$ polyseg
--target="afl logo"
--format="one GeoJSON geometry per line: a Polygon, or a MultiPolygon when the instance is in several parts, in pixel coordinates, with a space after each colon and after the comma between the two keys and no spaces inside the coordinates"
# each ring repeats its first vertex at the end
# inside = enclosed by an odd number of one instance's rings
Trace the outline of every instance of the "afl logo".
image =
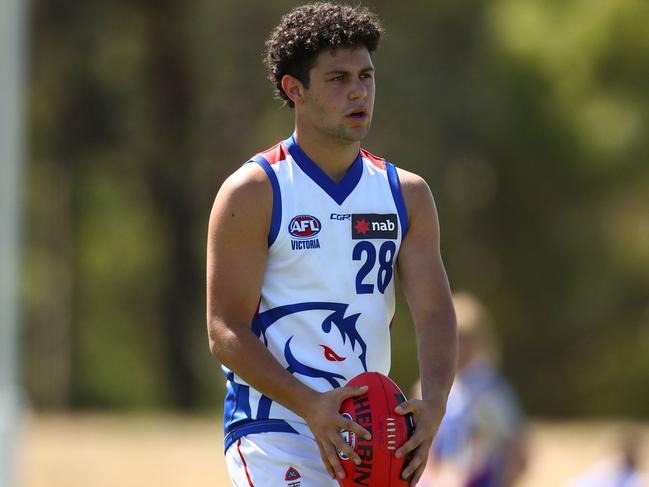
{"type": "Polygon", "coordinates": [[[291,236],[298,239],[309,239],[314,237],[321,231],[321,224],[318,219],[310,215],[297,215],[290,221],[288,229],[291,236]]]}
{"type": "MultiPolygon", "coordinates": [[[[345,442],[354,450],[356,446],[356,436],[354,432],[346,430],[341,430],[339,433],[345,442]]],[[[337,449],[337,452],[340,458],[344,460],[350,460],[341,450],[337,449]]],[[[349,413],[344,413],[341,415],[352,421],[353,419],[349,413]]]]}

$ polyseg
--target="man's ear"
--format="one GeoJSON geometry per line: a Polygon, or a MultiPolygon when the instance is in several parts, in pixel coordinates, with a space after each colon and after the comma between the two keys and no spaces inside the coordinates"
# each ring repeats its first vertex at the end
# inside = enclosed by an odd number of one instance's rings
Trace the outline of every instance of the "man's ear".
{"type": "Polygon", "coordinates": [[[304,103],[304,85],[300,80],[289,74],[282,76],[281,85],[284,92],[288,97],[296,106],[304,103]]]}

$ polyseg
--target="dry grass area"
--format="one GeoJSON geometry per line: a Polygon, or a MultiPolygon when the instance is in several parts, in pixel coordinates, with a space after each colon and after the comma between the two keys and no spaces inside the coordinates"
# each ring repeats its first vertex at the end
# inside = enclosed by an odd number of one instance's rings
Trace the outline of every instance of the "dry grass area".
{"type": "MultiPolygon", "coordinates": [[[[222,453],[221,419],[169,416],[70,415],[37,415],[26,418],[19,445],[17,464],[19,487],[225,487],[229,486],[222,453]]],[[[559,423],[538,422],[533,424],[531,435],[532,458],[528,471],[519,487],[559,487],[570,477],[609,453],[616,441],[621,428],[630,426],[615,422],[559,423]]],[[[634,428],[641,428],[644,436],[649,439],[649,425],[635,425],[634,428]]],[[[649,465],[649,447],[645,451],[645,465],[649,465]]]]}

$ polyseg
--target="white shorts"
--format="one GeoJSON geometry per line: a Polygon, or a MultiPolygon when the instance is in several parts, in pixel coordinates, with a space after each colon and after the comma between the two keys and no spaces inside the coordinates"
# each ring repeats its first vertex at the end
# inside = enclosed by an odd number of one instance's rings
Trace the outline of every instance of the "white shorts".
{"type": "Polygon", "coordinates": [[[275,432],[249,434],[240,438],[230,446],[226,452],[226,462],[233,487],[339,487],[338,482],[330,477],[323,464],[315,440],[299,434],[275,432]]]}

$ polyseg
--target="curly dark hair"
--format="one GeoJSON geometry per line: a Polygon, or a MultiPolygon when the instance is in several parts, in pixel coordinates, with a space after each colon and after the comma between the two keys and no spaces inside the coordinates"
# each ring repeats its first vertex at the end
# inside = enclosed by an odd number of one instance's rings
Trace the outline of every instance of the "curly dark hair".
{"type": "Polygon", "coordinates": [[[377,17],[365,7],[354,7],[326,2],[320,2],[297,7],[282,17],[279,24],[271,33],[266,43],[266,53],[264,62],[268,69],[268,77],[275,89],[275,94],[286,102],[289,106],[294,107],[293,103],[282,89],[281,82],[283,76],[289,74],[300,80],[307,89],[309,85],[309,72],[320,52],[331,49],[364,46],[370,53],[375,51],[383,33],[383,29],[377,17]]]}

